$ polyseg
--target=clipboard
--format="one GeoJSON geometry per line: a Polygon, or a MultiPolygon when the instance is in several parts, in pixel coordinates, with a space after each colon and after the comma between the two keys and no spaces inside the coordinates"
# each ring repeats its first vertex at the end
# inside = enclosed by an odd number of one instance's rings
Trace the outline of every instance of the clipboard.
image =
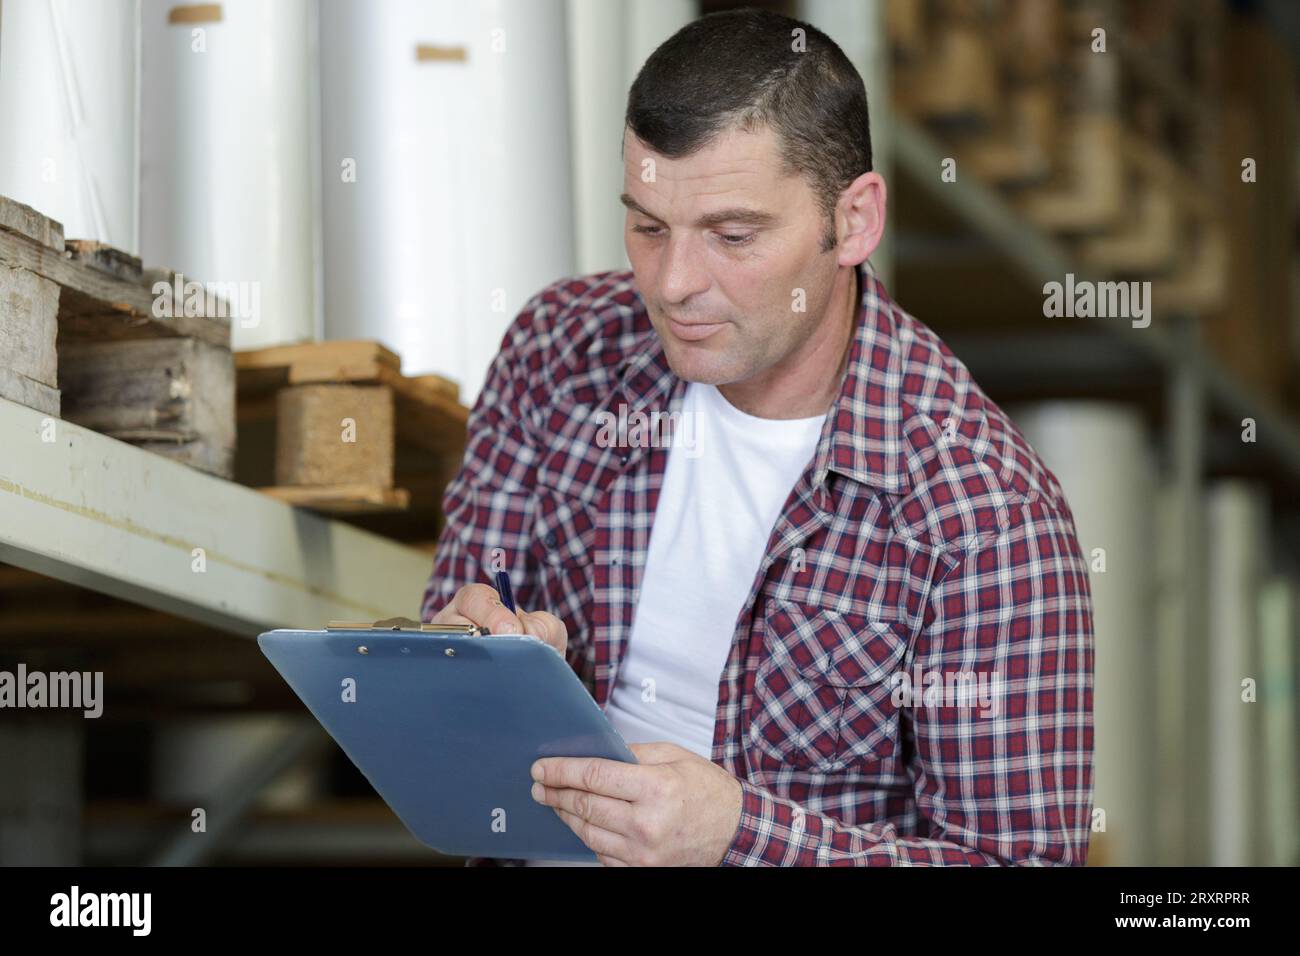
{"type": "Polygon", "coordinates": [[[447,855],[595,861],[596,857],[550,807],[537,803],[531,796],[530,764],[544,756],[590,756],[636,763],[636,758],[561,654],[539,638],[523,634],[490,635],[471,625],[431,625],[400,618],[372,623],[331,622],[324,630],[276,629],[259,635],[258,646],[302,701],[418,841],[447,855]]]}

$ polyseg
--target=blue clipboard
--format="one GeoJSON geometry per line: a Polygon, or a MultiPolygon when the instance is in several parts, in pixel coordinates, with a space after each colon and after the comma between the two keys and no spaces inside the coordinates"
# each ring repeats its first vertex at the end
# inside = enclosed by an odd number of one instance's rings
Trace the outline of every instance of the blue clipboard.
{"type": "Polygon", "coordinates": [[[323,631],[276,629],[258,636],[259,647],[311,712],[418,840],[447,855],[595,861],[596,857],[551,808],[532,800],[530,768],[535,759],[548,756],[591,756],[636,763],[635,757],[560,653],[533,635],[480,635],[473,627],[381,623],[331,625],[323,631]]]}

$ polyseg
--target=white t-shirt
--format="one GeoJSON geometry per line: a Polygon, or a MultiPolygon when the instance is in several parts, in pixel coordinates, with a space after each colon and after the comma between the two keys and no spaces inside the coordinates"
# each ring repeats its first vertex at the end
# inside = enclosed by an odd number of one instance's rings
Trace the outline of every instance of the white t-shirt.
{"type": "MultiPolygon", "coordinates": [[[[826,415],[788,420],[757,418],[735,408],[715,386],[691,382],[687,385],[656,509],[633,625],[604,713],[628,743],[669,741],[710,759],[712,751],[718,689],[738,619],[760,565],[771,532],[796,481],[813,456],[826,415]]],[[[537,860],[527,865],[600,865],[537,860]]]]}

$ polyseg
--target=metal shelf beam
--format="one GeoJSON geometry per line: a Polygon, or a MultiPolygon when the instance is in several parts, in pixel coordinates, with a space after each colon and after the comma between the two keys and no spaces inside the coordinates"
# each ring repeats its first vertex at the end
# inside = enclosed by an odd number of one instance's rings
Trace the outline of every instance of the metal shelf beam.
{"type": "Polygon", "coordinates": [[[330,619],[379,619],[394,616],[416,616],[431,565],[427,554],[336,521],[288,506],[260,493],[17,404],[0,399],[0,561],[247,637],[277,626],[321,626],[330,619]]]}

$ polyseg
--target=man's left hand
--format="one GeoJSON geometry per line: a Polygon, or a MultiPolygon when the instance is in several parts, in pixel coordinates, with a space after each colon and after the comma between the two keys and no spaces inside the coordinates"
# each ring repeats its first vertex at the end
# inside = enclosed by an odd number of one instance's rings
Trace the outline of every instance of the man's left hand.
{"type": "Polygon", "coordinates": [[[537,759],[531,767],[534,799],[552,807],[605,866],[716,866],[720,864],[738,828],[742,809],[742,788],[738,779],[713,762],[670,742],[628,745],[640,763],[632,764],[601,758],[551,757],[537,759]]]}

